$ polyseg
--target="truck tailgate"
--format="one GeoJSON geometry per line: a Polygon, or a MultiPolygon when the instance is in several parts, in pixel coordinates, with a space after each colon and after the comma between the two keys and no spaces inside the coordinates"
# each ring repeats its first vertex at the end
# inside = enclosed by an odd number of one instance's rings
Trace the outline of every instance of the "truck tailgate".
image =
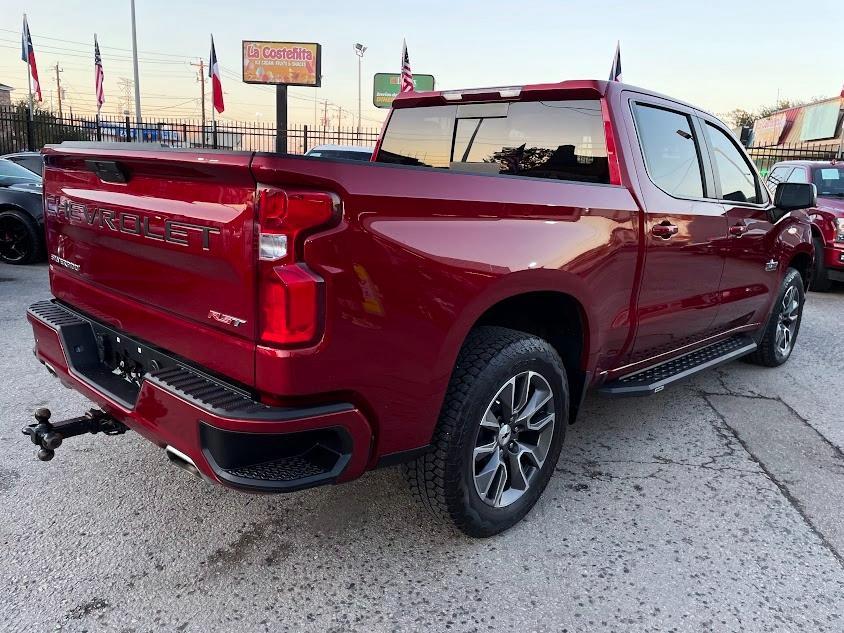
{"type": "MultiPolygon", "coordinates": [[[[51,284],[55,297],[128,329],[131,333],[201,363],[208,354],[197,347],[198,336],[193,336],[193,346],[177,343],[186,330],[209,330],[208,345],[231,339],[230,348],[239,350],[237,358],[228,357],[227,362],[243,367],[230,375],[251,382],[251,359],[242,354],[254,353],[256,294],[254,219],[255,182],[250,172],[251,153],[223,153],[199,150],[191,151],[114,145],[57,146],[45,149],[44,191],[51,284]],[[159,327],[145,328],[143,317],[153,311],[163,312],[161,320],[149,316],[159,327]],[[169,333],[160,331],[163,322],[180,324],[169,333]]],[[[218,347],[216,355],[225,357],[227,351],[218,347]]]]}

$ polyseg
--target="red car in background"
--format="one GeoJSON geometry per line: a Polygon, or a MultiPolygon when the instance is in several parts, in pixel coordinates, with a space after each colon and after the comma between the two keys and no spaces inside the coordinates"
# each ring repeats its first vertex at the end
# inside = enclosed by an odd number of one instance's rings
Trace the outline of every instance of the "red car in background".
{"type": "Polygon", "coordinates": [[[782,161],[774,165],[767,178],[768,187],[773,191],[780,182],[814,183],[817,189],[817,207],[806,210],[813,224],[812,230],[815,249],[815,266],[810,289],[818,291],[828,291],[834,282],[844,282],[844,164],[834,161],[802,161],[782,161]]]}

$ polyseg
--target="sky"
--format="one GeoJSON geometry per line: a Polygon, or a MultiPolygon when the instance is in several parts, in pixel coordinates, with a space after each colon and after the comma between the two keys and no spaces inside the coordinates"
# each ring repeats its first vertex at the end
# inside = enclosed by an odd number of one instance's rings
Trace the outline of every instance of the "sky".
{"type": "MultiPolygon", "coordinates": [[[[258,2],[251,0],[136,0],[141,96],[144,117],[199,118],[200,88],[194,63],[208,59],[210,33],[214,34],[226,103],[223,119],[274,122],[274,88],[241,83],[241,43],[243,39],[318,42],[323,45],[322,88],[290,87],[289,122],[312,125],[322,117],[327,100],[331,126],[336,126],[342,109],[342,125],[356,126],[358,95],[358,61],[353,49],[357,41],[367,46],[362,69],[362,126],[378,127],[387,113],[372,106],[372,77],[375,72],[399,72],[402,38],[406,38],[413,72],[434,74],[437,90],[547,82],[564,79],[607,78],[617,42],[621,42],[624,81],[690,102],[721,116],[734,108],[752,109],[776,102],[778,98],[805,99],[838,95],[844,81],[844,67],[835,51],[841,46],[844,6],[840,0],[818,0],[805,4],[776,0],[749,2],[741,0],[604,2],[465,0],[410,2],[373,0],[294,2],[258,2]]],[[[78,113],[94,112],[93,34],[98,33],[105,73],[106,114],[118,114],[126,106],[119,80],[132,78],[129,0],[0,0],[0,82],[16,88],[12,98],[26,98],[26,64],[19,59],[22,13],[27,12],[46,104],[57,107],[55,66],[58,62],[65,95],[63,108],[78,113]]]]}

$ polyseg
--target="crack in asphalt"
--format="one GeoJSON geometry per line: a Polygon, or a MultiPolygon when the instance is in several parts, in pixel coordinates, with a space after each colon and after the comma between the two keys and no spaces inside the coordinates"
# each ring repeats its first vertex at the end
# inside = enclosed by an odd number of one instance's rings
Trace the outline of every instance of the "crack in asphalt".
{"type": "Polygon", "coordinates": [[[805,417],[798,412],[791,404],[787,402],[780,396],[768,396],[748,388],[747,393],[739,393],[730,388],[726,383],[726,376],[721,368],[716,368],[715,370],[719,382],[726,393],[708,392],[701,390],[697,390],[697,393],[705,398],[712,396],[729,396],[748,399],[756,399],[779,403],[816,434],[821,441],[833,450],[838,459],[844,460],[844,453],[841,448],[831,441],[824,435],[805,417]]]}
{"type": "Polygon", "coordinates": [[[695,390],[708,405],[723,426],[719,431],[719,426],[713,423],[713,427],[719,434],[728,433],[731,438],[740,445],[748,456],[777,488],[782,495],[801,517],[803,521],[819,540],[825,548],[829,550],[840,565],[844,568],[844,554],[838,551],[833,544],[811,519],[800,499],[795,496],[785,482],[779,480],[767,466],[756,456],[734,428],[727,422],[726,418],[712,402],[711,397],[726,397],[763,400],[781,404],[801,422],[810,429],[825,444],[833,450],[833,455],[840,460],[844,460],[844,456],[839,448],[824,436],[791,406],[779,396],[774,397],[764,395],[752,390],[747,393],[737,393],[727,385],[724,374],[720,369],[716,369],[718,379],[725,393],[715,393],[702,390],[695,390]]]}
{"type": "MultiPolygon", "coordinates": [[[[712,397],[726,397],[763,400],[780,404],[799,421],[811,430],[818,439],[833,451],[833,456],[844,464],[844,453],[780,396],[769,396],[749,388],[740,393],[731,387],[723,370],[716,368],[715,375],[723,392],[713,392],[700,389],[692,389],[712,411],[715,417],[708,421],[723,445],[724,451],[710,456],[701,463],[675,459],[653,454],[650,459],[565,460],[565,465],[557,466],[555,470],[575,478],[586,477],[596,481],[654,480],[670,483],[663,475],[667,467],[675,467],[706,470],[717,473],[733,473],[743,478],[752,478],[761,475],[770,481],[799,515],[804,523],[843,568],[844,556],[813,521],[800,499],[792,492],[786,482],[780,480],[750,448],[711,400],[712,397]],[[642,475],[623,475],[603,471],[600,466],[610,464],[630,464],[659,467],[653,472],[642,475]],[[748,457],[756,468],[747,469],[734,466],[718,465],[719,461],[736,456],[739,450],[748,457]]],[[[576,490],[589,489],[585,484],[574,484],[576,490]]]]}

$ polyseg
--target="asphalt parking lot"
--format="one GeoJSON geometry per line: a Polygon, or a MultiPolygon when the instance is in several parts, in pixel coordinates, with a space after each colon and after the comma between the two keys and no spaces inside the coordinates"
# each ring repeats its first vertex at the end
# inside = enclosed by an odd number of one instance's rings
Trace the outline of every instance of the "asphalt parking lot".
{"type": "Polygon", "coordinates": [[[22,268],[0,265],[0,628],[4,631],[491,631],[843,631],[844,619],[844,425],[840,410],[844,389],[844,356],[840,351],[844,290],[810,295],[797,348],[787,366],[773,371],[737,362],[645,400],[589,399],[579,423],[571,427],[557,473],[536,509],[516,528],[490,540],[473,540],[433,524],[413,502],[397,469],[380,470],[346,486],[316,489],[281,497],[247,495],[208,485],[168,465],[162,451],[133,434],[112,438],[89,436],[71,439],[50,463],[40,463],[20,430],[35,407],[48,405],[57,417],[82,414],[88,402],[53,380],[31,354],[31,332],[23,314],[27,305],[48,295],[45,265],[22,268]]]}

